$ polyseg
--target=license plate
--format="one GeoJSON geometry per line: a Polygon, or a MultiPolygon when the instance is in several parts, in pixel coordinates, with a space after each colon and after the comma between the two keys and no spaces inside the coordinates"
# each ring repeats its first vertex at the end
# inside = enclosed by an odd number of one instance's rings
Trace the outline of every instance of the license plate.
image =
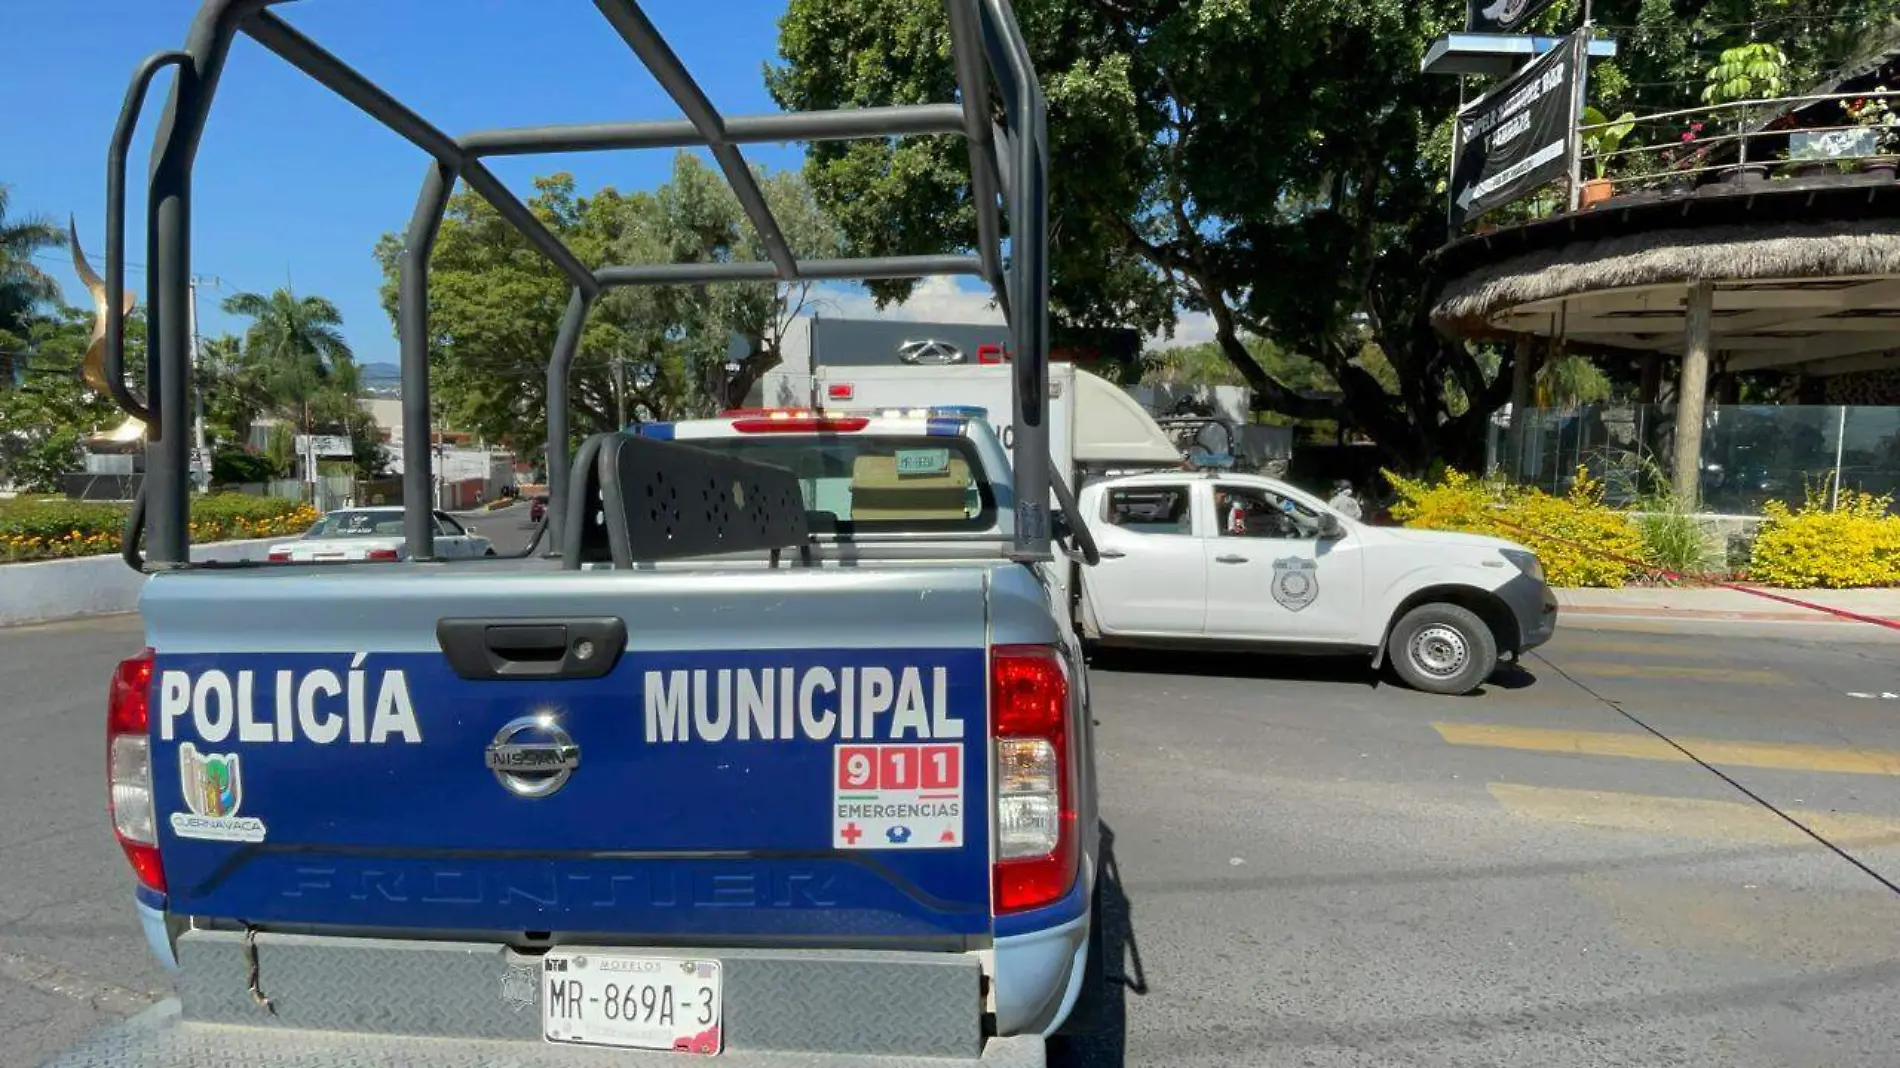
{"type": "Polygon", "coordinates": [[[580,950],[556,950],[544,955],[542,1002],[545,1038],[550,1042],[658,1050],[713,1055],[722,1051],[722,973],[718,961],[638,956],[580,950]]]}

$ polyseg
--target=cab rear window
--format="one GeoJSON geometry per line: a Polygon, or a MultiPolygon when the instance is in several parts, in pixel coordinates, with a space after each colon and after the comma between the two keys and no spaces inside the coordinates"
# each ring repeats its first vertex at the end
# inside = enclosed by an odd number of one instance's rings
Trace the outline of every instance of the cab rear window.
{"type": "Polygon", "coordinates": [[[798,478],[811,529],[816,533],[984,531],[995,524],[995,497],[972,444],[962,437],[884,437],[854,434],[816,436],[780,435],[692,440],[693,446],[739,458],[786,468],[798,478]]]}
{"type": "Polygon", "coordinates": [[[1109,524],[1130,533],[1187,535],[1192,533],[1189,490],[1186,486],[1137,486],[1111,489],[1106,496],[1104,517],[1109,524]]]}

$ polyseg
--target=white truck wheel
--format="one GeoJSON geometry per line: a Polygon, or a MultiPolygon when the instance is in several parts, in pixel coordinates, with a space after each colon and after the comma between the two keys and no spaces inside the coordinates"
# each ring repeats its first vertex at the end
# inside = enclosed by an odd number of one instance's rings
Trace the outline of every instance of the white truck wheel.
{"type": "Polygon", "coordinates": [[[1412,609],[1394,626],[1388,645],[1388,658],[1401,678],[1412,688],[1431,693],[1453,695],[1469,694],[1484,682],[1496,667],[1498,655],[1496,638],[1481,618],[1467,609],[1451,603],[1431,603],[1412,609]]]}

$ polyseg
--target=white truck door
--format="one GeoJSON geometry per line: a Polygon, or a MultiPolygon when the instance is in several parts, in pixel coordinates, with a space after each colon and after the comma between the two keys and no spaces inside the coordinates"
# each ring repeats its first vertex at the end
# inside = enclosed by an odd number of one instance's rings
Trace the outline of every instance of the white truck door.
{"type": "Polygon", "coordinates": [[[1102,556],[1098,566],[1083,569],[1085,588],[1095,619],[1105,635],[1119,634],[1194,637],[1202,635],[1206,607],[1208,574],[1202,539],[1195,534],[1191,480],[1177,482],[1147,482],[1130,485],[1107,484],[1094,489],[1086,500],[1105,506],[1083,509],[1102,556]]]}
{"type": "Polygon", "coordinates": [[[1320,538],[1322,506],[1287,489],[1250,480],[1203,483],[1203,491],[1212,495],[1214,527],[1201,542],[1207,565],[1208,600],[1206,630],[1209,637],[1282,642],[1349,643],[1358,637],[1364,604],[1363,554],[1358,534],[1347,528],[1344,537],[1328,540],[1320,538]]]}

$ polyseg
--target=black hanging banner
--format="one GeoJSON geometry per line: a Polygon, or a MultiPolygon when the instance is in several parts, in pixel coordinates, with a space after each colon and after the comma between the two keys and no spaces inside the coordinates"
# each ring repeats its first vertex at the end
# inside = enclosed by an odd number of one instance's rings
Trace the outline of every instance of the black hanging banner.
{"type": "Polygon", "coordinates": [[[1481,33],[1509,33],[1521,30],[1530,20],[1550,6],[1555,0],[1468,0],[1468,32],[1481,33]]]}
{"type": "Polygon", "coordinates": [[[1553,179],[1567,175],[1573,143],[1573,116],[1581,34],[1568,39],[1525,67],[1498,88],[1463,111],[1456,120],[1451,175],[1449,220],[1454,229],[1471,219],[1523,197],[1553,179]]]}

